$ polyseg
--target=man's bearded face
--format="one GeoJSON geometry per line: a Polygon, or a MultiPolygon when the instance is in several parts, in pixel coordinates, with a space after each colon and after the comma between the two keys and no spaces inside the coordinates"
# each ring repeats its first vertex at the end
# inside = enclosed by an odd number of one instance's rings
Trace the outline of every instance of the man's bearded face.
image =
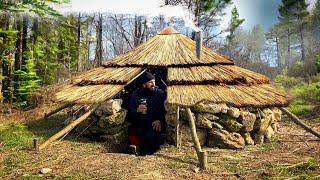
{"type": "Polygon", "coordinates": [[[143,84],[143,88],[147,89],[151,91],[155,90],[156,84],[155,85],[155,80],[153,80],[155,79],[151,80],[143,84]]]}

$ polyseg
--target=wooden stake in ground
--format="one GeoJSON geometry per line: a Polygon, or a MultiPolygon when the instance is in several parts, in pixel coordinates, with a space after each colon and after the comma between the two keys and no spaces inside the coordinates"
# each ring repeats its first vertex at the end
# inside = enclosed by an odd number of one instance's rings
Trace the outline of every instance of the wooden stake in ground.
{"type": "Polygon", "coordinates": [[[306,130],[306,131],[311,133],[319,138],[320,138],[320,134],[312,129],[312,128],[305,124],[295,115],[289,111],[285,108],[281,108],[283,107],[279,108],[286,114],[287,114],[290,119],[295,123],[301,127],[306,130]]]}
{"type": "Polygon", "coordinates": [[[43,149],[51,143],[61,137],[65,134],[72,130],[74,127],[83,121],[88,117],[95,111],[98,106],[98,104],[94,105],[83,115],[74,121],[72,122],[63,129],[49,138],[49,139],[39,146],[39,150],[41,150],[43,149]]]}
{"type": "Polygon", "coordinates": [[[194,148],[195,147],[199,162],[200,162],[200,168],[205,170],[206,168],[207,170],[207,153],[206,151],[202,151],[198,137],[196,131],[195,121],[192,115],[190,108],[187,108],[186,110],[189,122],[190,127],[191,129],[191,133],[194,144],[194,148]]]}
{"type": "Polygon", "coordinates": [[[180,109],[178,105],[177,108],[176,120],[175,129],[175,133],[176,147],[179,148],[180,148],[181,144],[180,129],[180,122],[179,113],[180,109]]]}

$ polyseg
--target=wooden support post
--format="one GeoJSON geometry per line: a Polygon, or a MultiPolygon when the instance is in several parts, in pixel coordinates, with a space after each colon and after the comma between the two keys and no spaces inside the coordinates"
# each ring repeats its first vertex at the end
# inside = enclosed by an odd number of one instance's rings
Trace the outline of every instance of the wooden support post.
{"type": "Polygon", "coordinates": [[[61,137],[65,134],[72,130],[74,127],[83,121],[88,117],[95,111],[98,106],[98,104],[92,106],[90,110],[80,117],[74,121],[72,122],[63,129],[49,138],[49,139],[39,146],[39,150],[41,150],[43,149],[51,143],[61,137]]]}
{"type": "Polygon", "coordinates": [[[40,150],[39,149],[38,139],[34,138],[36,139],[33,139],[33,146],[36,151],[40,150]]]}
{"type": "Polygon", "coordinates": [[[176,147],[179,148],[180,148],[181,144],[180,128],[180,122],[179,113],[180,109],[178,105],[177,108],[176,120],[175,129],[175,133],[176,147]]]}
{"type": "Polygon", "coordinates": [[[207,153],[203,151],[202,151],[201,147],[196,131],[195,121],[192,115],[190,108],[187,108],[186,110],[189,122],[189,125],[191,129],[191,134],[194,144],[200,165],[200,168],[205,170],[206,168],[207,170],[207,153]]]}
{"type": "Polygon", "coordinates": [[[281,107],[280,109],[286,114],[287,114],[290,119],[295,123],[304,129],[308,132],[309,132],[314,135],[318,137],[319,138],[320,138],[320,134],[312,129],[312,128],[305,124],[295,115],[289,111],[285,108],[281,107]]]}
{"type": "Polygon", "coordinates": [[[74,104],[72,103],[69,103],[65,104],[61,106],[60,106],[56,109],[48,113],[45,113],[44,115],[44,119],[46,119],[56,113],[74,104]]]}

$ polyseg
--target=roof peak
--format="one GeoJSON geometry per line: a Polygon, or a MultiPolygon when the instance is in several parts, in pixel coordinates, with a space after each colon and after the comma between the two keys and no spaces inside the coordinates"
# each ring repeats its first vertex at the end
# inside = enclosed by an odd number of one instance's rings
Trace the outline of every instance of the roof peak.
{"type": "Polygon", "coordinates": [[[169,27],[166,27],[159,32],[158,35],[165,35],[178,34],[182,34],[176,30],[172,27],[168,26],[169,27]]]}

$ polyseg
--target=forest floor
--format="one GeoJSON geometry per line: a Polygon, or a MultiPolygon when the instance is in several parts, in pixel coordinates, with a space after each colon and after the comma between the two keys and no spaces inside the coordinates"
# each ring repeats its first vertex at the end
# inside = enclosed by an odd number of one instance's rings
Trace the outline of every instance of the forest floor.
{"type": "MultiPolygon", "coordinates": [[[[196,153],[192,147],[183,147],[179,149],[169,145],[165,145],[154,155],[138,157],[126,154],[110,152],[106,144],[96,142],[70,134],[65,138],[42,151],[38,152],[32,149],[34,137],[43,141],[62,128],[62,122],[67,116],[61,112],[46,120],[36,120],[47,110],[55,108],[44,105],[36,109],[25,111],[13,111],[11,115],[3,112],[0,116],[0,179],[244,179],[320,179],[320,139],[305,131],[284,117],[280,130],[272,142],[248,147],[240,150],[232,150],[212,148],[208,148],[208,170],[202,171],[198,169],[196,153]],[[42,168],[51,168],[51,172],[44,174],[39,173],[42,168]]],[[[320,112],[316,109],[310,117],[303,117],[305,122],[320,133],[320,112]]]]}

